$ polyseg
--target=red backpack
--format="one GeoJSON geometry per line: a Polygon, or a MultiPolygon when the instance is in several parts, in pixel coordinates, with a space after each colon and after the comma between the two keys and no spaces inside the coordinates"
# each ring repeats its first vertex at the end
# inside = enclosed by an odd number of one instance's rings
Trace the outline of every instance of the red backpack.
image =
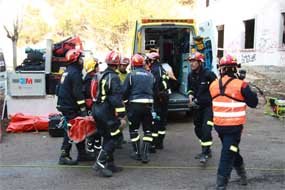
{"type": "MultiPolygon", "coordinates": [[[[96,102],[98,99],[100,92],[100,86],[99,86],[102,79],[105,75],[109,73],[109,75],[111,74],[108,72],[97,72],[94,76],[91,82],[90,92],[93,102],[96,102]]],[[[111,77],[109,76],[108,85],[108,89],[110,89],[111,83],[110,85],[111,81],[111,77]]]]}

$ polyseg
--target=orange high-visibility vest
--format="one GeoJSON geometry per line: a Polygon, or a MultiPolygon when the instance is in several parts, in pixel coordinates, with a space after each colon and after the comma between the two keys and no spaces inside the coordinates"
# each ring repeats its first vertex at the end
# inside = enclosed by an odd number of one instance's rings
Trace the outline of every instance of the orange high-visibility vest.
{"type": "Polygon", "coordinates": [[[220,126],[234,126],[241,125],[245,124],[246,120],[246,106],[243,95],[241,93],[243,82],[242,80],[237,79],[225,76],[220,79],[215,79],[210,86],[210,92],[213,99],[212,103],[213,111],[213,121],[215,125],[220,126]]]}

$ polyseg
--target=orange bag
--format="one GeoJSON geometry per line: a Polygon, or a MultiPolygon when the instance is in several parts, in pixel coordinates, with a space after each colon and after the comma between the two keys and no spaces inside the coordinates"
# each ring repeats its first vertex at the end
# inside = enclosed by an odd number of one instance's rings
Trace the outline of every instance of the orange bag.
{"type": "Polygon", "coordinates": [[[10,122],[6,130],[8,132],[20,132],[39,131],[47,131],[48,129],[48,116],[37,116],[25,115],[21,113],[17,113],[17,114],[11,116],[10,122]]]}
{"type": "Polygon", "coordinates": [[[95,133],[96,131],[96,126],[95,121],[94,121],[92,116],[88,116],[86,117],[77,117],[69,121],[70,125],[71,123],[71,127],[68,131],[68,135],[71,140],[76,143],[78,143],[82,141],[87,137],[95,133]]]}

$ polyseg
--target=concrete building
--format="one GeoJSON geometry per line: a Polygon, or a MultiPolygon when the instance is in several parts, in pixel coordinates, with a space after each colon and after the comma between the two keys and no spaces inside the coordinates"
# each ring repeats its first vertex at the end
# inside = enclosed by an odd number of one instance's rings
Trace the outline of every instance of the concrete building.
{"type": "Polygon", "coordinates": [[[197,3],[196,17],[199,23],[200,22],[208,20],[212,20],[213,24],[217,28],[216,37],[218,49],[217,56],[220,57],[226,54],[231,54],[236,55],[240,63],[248,65],[266,65],[285,66],[285,0],[198,0],[197,3]]]}

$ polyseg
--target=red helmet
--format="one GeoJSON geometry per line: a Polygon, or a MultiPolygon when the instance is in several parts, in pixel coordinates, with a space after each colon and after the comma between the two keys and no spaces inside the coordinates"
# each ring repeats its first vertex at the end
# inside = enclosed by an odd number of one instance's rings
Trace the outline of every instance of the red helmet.
{"type": "Polygon", "coordinates": [[[196,52],[194,53],[188,57],[188,61],[196,60],[202,62],[204,62],[204,55],[203,54],[199,52],[196,52]]]}
{"type": "Polygon", "coordinates": [[[81,51],[80,50],[72,49],[70,50],[68,50],[65,55],[66,62],[68,63],[72,63],[76,62],[81,54],[81,51]]]}
{"type": "Polygon", "coordinates": [[[114,51],[110,51],[107,55],[105,61],[108,65],[119,65],[120,63],[121,56],[119,52],[114,51]]]}
{"type": "Polygon", "coordinates": [[[227,56],[222,57],[219,63],[219,66],[238,66],[237,61],[237,59],[233,56],[229,55],[225,55],[227,56]]]}
{"type": "Polygon", "coordinates": [[[160,58],[160,57],[159,53],[155,52],[150,52],[152,53],[147,54],[147,58],[151,60],[156,60],[160,58]]]}
{"type": "Polygon", "coordinates": [[[129,65],[130,61],[130,59],[126,57],[124,57],[121,61],[121,63],[119,64],[124,65],[129,65]]]}
{"type": "Polygon", "coordinates": [[[132,56],[131,61],[131,65],[134,67],[139,67],[143,66],[144,62],[144,59],[142,55],[136,54],[132,56]]]}

